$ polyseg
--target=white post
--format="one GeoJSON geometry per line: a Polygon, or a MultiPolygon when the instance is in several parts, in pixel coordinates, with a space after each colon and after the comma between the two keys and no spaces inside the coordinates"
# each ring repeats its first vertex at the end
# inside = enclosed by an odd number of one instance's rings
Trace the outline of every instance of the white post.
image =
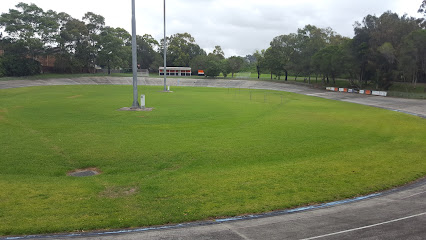
{"type": "Polygon", "coordinates": [[[140,97],[141,107],[142,108],[144,109],[145,107],[145,96],[143,93],[140,97]]]}

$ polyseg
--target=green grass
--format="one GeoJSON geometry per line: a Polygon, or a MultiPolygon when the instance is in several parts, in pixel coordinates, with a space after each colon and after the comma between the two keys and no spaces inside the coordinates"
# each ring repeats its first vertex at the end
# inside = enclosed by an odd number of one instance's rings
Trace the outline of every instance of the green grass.
{"type": "Polygon", "coordinates": [[[35,87],[0,90],[0,235],[30,234],[146,226],[199,220],[250,213],[257,213],[346,198],[390,188],[426,176],[426,127],[425,120],[417,117],[376,108],[283,92],[204,88],[173,88],[174,93],[161,93],[161,87],[142,87],[138,93],[146,94],[147,106],[156,108],[151,112],[125,112],[116,110],[132,103],[131,86],[63,86],[35,87]],[[66,176],[69,170],[96,167],[102,171],[102,175],[80,178],[66,176]]]}

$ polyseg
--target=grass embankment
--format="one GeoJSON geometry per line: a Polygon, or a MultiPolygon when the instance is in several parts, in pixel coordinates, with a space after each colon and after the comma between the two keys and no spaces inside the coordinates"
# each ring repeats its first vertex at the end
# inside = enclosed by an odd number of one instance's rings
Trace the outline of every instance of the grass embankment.
{"type": "Polygon", "coordinates": [[[381,109],[288,93],[277,92],[202,88],[174,88],[174,93],[161,93],[161,87],[143,87],[139,92],[147,95],[147,106],[156,108],[151,112],[123,112],[116,109],[132,105],[131,86],[104,86],[60,86],[23,88],[0,90],[0,235],[45,233],[97,229],[134,227],[182,222],[248,213],[262,212],[351,197],[396,186],[426,175],[426,125],[424,119],[381,109]],[[102,171],[102,175],[80,178],[66,176],[69,170],[96,167],[102,171]]]}

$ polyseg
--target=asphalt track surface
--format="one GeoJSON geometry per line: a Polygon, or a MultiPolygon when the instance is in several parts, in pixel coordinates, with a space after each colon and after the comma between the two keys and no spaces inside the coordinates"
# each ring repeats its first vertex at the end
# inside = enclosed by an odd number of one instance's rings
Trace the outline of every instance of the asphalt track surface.
{"type": "MultiPolygon", "coordinates": [[[[7,237],[0,237],[2,239],[99,239],[103,240],[116,239],[122,240],[145,239],[226,239],[244,240],[251,239],[426,239],[426,177],[406,186],[379,193],[352,199],[295,209],[291,209],[262,214],[209,221],[143,228],[80,233],[7,237]]],[[[168,79],[168,85],[175,86],[236,88],[266,89],[293,92],[313,96],[361,104],[387,109],[426,118],[426,101],[361,95],[357,94],[329,92],[319,89],[313,89],[298,85],[256,81],[234,80],[205,80],[183,79],[168,79]]],[[[131,85],[132,78],[81,78],[69,79],[0,81],[0,89],[21,87],[53,85],[98,84],[108,84],[131,85]]],[[[163,79],[139,79],[139,85],[163,85],[163,79]]]]}

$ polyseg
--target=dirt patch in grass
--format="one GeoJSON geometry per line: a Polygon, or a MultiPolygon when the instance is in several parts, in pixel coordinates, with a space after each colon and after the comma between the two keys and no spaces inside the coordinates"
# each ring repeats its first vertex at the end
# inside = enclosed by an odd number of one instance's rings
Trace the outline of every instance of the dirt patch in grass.
{"type": "Polygon", "coordinates": [[[129,187],[130,186],[107,186],[104,191],[102,191],[99,195],[100,197],[109,198],[117,198],[129,196],[136,194],[138,192],[138,188],[133,186],[129,187]]]}
{"type": "Polygon", "coordinates": [[[67,97],[68,99],[72,99],[84,96],[82,95],[77,95],[73,96],[67,97]]]}
{"type": "Polygon", "coordinates": [[[87,168],[83,169],[76,169],[68,172],[67,175],[69,176],[80,177],[84,177],[98,175],[102,173],[98,168],[87,168]]]}

